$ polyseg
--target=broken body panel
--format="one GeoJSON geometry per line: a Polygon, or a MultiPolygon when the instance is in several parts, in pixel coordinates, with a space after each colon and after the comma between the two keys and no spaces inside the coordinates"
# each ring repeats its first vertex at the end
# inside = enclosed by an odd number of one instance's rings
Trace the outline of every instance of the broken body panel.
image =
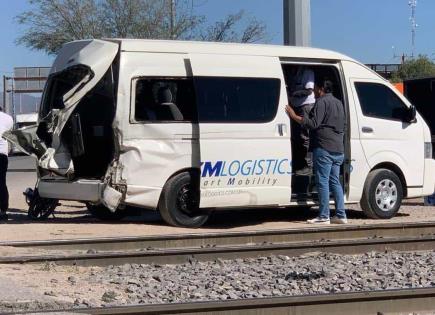
{"type": "Polygon", "coordinates": [[[123,195],[107,185],[103,180],[85,180],[76,178],[72,156],[71,143],[65,143],[64,130],[68,121],[76,108],[82,100],[103,78],[113,63],[119,51],[119,45],[111,42],[98,40],[85,40],[69,43],[63,46],[54,62],[43,94],[39,117],[38,125],[24,128],[5,134],[5,138],[17,144],[20,150],[27,154],[37,156],[40,175],[38,184],[41,197],[88,201],[97,203],[102,201],[109,209],[116,210],[123,195]],[[58,193],[52,188],[56,186],[63,187],[64,195],[58,193]],[[100,188],[104,183],[104,189],[100,188]]]}

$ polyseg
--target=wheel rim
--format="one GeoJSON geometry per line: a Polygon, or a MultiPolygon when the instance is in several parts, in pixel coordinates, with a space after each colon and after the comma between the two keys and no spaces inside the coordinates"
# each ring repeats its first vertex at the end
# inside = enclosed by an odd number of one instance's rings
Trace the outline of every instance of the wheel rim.
{"type": "Polygon", "coordinates": [[[198,210],[198,200],[197,200],[195,192],[191,184],[186,184],[182,186],[177,195],[177,206],[180,211],[190,216],[197,214],[198,210]]]}
{"type": "Polygon", "coordinates": [[[393,209],[396,205],[398,192],[396,184],[392,180],[388,179],[383,179],[385,180],[380,181],[376,189],[375,197],[377,206],[383,211],[389,211],[393,209]]]}

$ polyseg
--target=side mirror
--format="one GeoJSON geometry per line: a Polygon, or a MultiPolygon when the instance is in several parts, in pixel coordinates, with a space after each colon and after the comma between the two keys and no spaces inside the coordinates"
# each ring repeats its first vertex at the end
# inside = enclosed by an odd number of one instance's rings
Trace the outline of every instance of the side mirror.
{"type": "Polygon", "coordinates": [[[411,105],[411,107],[409,107],[405,114],[404,120],[408,123],[415,123],[418,121],[416,120],[417,112],[415,106],[411,105]]]}

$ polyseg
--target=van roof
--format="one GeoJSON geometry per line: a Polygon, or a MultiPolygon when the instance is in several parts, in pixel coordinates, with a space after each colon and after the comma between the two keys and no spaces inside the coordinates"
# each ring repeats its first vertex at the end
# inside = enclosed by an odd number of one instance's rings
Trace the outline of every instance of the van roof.
{"type": "Polygon", "coordinates": [[[333,51],[321,49],[304,47],[288,46],[253,44],[222,43],[210,42],[188,41],[162,40],[134,39],[106,39],[104,40],[120,43],[120,47],[121,51],[141,52],[156,52],[179,53],[198,53],[246,55],[273,56],[284,58],[303,58],[329,60],[354,60],[345,55],[333,51]]]}

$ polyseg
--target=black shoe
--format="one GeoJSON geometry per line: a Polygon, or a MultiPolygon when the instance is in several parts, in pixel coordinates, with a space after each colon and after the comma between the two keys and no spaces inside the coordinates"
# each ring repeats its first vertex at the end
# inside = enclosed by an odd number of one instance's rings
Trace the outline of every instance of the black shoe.
{"type": "Polygon", "coordinates": [[[312,169],[308,167],[303,167],[305,168],[295,171],[296,175],[303,176],[308,176],[312,175],[312,169]]]}
{"type": "Polygon", "coordinates": [[[8,220],[8,216],[7,213],[2,211],[1,213],[0,211],[0,221],[6,221],[8,220]]]}

